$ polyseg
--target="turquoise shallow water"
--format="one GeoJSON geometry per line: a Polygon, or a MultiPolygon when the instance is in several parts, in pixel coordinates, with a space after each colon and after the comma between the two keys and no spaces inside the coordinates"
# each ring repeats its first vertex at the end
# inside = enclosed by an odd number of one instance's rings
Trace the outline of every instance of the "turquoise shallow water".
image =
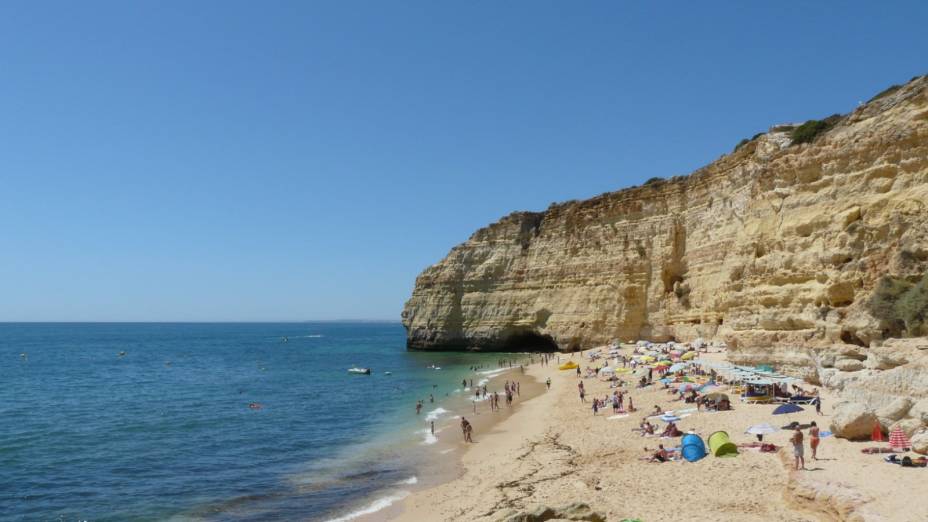
{"type": "Polygon", "coordinates": [[[277,324],[0,324],[0,512],[4,520],[322,520],[390,485],[415,477],[418,452],[410,452],[408,441],[424,421],[413,412],[415,400],[435,393],[436,405],[426,404],[426,411],[449,400],[472,364],[494,367],[500,354],[408,353],[402,326],[392,323],[285,323],[277,324]],[[374,368],[374,376],[352,376],[345,370],[355,364],[374,368]]]}

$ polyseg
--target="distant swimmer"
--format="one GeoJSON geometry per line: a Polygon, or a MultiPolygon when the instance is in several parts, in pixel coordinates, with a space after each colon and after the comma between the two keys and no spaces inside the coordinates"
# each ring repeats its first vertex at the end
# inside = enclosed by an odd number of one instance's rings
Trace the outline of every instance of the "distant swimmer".
{"type": "Polygon", "coordinates": [[[255,402],[253,402],[249,404],[249,408],[254,410],[258,410],[262,409],[263,406],[259,403],[255,402]]]}
{"type": "Polygon", "coordinates": [[[118,353],[118,357],[123,357],[127,355],[127,353],[126,351],[122,351],[118,353]]]}
{"type": "Polygon", "coordinates": [[[27,353],[24,352],[20,354],[21,359],[26,359],[28,358],[27,353]]]}
{"type": "Polygon", "coordinates": [[[288,338],[289,337],[285,336],[281,338],[281,342],[283,343],[287,343],[288,342],[288,338]]]}

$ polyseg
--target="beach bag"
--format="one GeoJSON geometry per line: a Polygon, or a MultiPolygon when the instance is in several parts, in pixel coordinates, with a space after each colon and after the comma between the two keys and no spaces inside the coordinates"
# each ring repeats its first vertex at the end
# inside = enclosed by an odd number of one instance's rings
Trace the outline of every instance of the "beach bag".
{"type": "Polygon", "coordinates": [[[912,458],[908,456],[904,456],[906,457],[903,457],[901,465],[904,467],[914,467],[913,464],[912,458]]]}

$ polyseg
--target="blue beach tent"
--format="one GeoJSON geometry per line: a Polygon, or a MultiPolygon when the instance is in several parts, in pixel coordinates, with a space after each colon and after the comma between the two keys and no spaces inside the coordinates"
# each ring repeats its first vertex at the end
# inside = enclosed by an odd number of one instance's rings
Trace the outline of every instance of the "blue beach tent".
{"type": "Polygon", "coordinates": [[[697,434],[687,434],[682,438],[681,447],[682,447],[681,454],[688,462],[694,462],[706,457],[706,448],[703,440],[697,434]]]}

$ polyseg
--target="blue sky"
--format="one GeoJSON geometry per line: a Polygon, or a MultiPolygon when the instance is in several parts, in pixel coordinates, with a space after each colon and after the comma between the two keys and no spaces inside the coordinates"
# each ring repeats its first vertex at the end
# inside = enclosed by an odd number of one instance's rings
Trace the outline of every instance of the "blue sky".
{"type": "Polygon", "coordinates": [[[417,274],[478,228],[516,210],[542,210],[554,201],[586,197],[661,177],[685,174],[728,152],[739,140],[776,124],[847,112],[885,87],[928,72],[928,2],[540,2],[422,2],[347,1],[2,2],[0,10],[0,320],[292,320],[348,318],[397,319],[417,274]]]}

